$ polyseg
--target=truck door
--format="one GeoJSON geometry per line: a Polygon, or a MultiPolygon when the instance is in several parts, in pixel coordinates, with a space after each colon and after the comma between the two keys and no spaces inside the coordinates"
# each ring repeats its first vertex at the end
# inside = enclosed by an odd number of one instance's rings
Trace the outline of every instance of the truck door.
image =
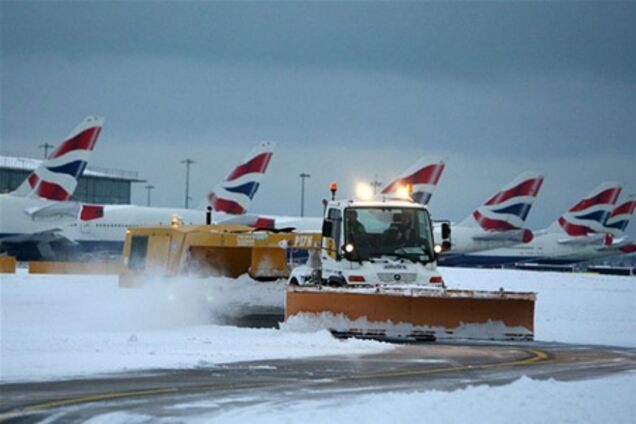
{"type": "Polygon", "coordinates": [[[342,219],[341,210],[334,208],[330,208],[325,221],[326,224],[323,229],[323,248],[328,256],[335,260],[339,259],[340,255],[339,248],[341,244],[341,235],[342,219]]]}

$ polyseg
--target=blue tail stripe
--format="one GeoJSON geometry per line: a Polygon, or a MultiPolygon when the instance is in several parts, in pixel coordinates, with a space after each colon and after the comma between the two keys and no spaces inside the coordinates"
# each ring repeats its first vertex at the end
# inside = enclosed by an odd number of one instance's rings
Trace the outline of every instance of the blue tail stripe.
{"type": "Polygon", "coordinates": [[[239,186],[233,187],[224,187],[224,189],[230,192],[235,193],[240,193],[252,199],[259,187],[259,182],[249,182],[239,186]]]}
{"type": "Polygon", "coordinates": [[[518,204],[511,205],[504,208],[493,210],[494,213],[503,214],[512,214],[517,216],[524,220],[526,219],[532,205],[525,203],[520,203],[518,204]]]}
{"type": "Polygon", "coordinates": [[[87,162],[85,161],[78,160],[66,164],[55,167],[47,167],[48,170],[55,173],[61,173],[69,175],[76,178],[80,176],[86,168],[87,162]]]}
{"type": "Polygon", "coordinates": [[[609,212],[600,210],[600,211],[593,212],[585,215],[575,215],[575,218],[581,220],[590,220],[598,222],[602,224],[604,224],[607,220],[609,216],[609,212]]]}
{"type": "Polygon", "coordinates": [[[606,224],[605,227],[608,228],[616,229],[624,231],[627,227],[629,222],[629,220],[622,220],[611,224],[606,224]]]}
{"type": "Polygon", "coordinates": [[[412,198],[414,202],[424,205],[427,205],[431,197],[431,193],[426,192],[422,191],[423,192],[415,192],[412,194],[412,198]]]}

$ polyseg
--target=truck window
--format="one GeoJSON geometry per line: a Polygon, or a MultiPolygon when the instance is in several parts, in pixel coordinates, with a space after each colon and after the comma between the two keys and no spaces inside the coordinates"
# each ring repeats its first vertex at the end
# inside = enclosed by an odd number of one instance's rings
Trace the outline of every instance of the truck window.
{"type": "Polygon", "coordinates": [[[403,257],[418,261],[427,262],[433,260],[431,230],[428,214],[424,209],[408,207],[394,207],[372,206],[349,208],[345,210],[345,243],[353,244],[356,257],[363,260],[373,257],[392,256],[403,257]]]}
{"type": "Polygon", "coordinates": [[[332,221],[332,227],[331,238],[333,238],[335,242],[335,247],[338,248],[341,244],[340,236],[341,234],[341,222],[342,218],[341,213],[339,209],[331,208],[328,213],[328,219],[332,221]]]}
{"type": "Polygon", "coordinates": [[[128,264],[129,269],[134,270],[144,270],[146,261],[148,246],[148,236],[133,236],[131,240],[131,247],[130,256],[128,264]]]}

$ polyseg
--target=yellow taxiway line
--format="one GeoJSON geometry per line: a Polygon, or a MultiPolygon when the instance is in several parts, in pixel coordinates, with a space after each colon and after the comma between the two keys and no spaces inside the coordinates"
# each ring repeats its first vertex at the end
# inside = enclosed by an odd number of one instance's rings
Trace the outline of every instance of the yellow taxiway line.
{"type": "MultiPolygon", "coordinates": [[[[0,422],[15,418],[28,413],[66,406],[100,401],[175,393],[179,391],[179,387],[168,387],[153,389],[104,393],[45,402],[31,405],[0,414],[0,422]]],[[[533,365],[539,362],[546,361],[549,357],[548,353],[538,350],[525,350],[532,353],[531,357],[519,360],[497,363],[474,365],[468,365],[456,367],[434,368],[367,374],[359,376],[350,376],[331,380],[360,380],[376,378],[387,378],[401,376],[411,376],[450,372],[454,372],[513,366],[526,366],[533,365]]],[[[187,388],[187,391],[202,391],[218,389],[227,389],[250,388],[281,384],[280,380],[275,382],[267,382],[243,384],[207,385],[187,388]]]]}

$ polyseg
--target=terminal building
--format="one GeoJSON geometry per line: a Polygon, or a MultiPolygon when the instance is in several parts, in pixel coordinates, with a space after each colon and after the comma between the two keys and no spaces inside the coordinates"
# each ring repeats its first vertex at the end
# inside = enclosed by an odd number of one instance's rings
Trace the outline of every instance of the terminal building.
{"type": "MultiPolygon", "coordinates": [[[[133,183],[139,183],[147,181],[140,179],[137,172],[113,169],[105,169],[93,167],[88,167],[78,181],[78,185],[71,199],[77,201],[85,203],[110,204],[131,204],[131,187],[133,183]]],[[[6,156],[0,156],[0,193],[7,193],[16,189],[42,161],[37,159],[6,156]]]]}

